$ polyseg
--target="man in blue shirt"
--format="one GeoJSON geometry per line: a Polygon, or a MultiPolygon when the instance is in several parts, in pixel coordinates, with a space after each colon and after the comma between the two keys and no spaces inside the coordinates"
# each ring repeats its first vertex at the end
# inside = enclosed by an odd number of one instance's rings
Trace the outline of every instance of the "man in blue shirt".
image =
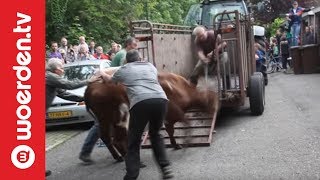
{"type": "Polygon", "coordinates": [[[297,1],[293,1],[292,5],[293,7],[289,12],[289,18],[291,30],[292,38],[292,46],[297,46],[298,44],[298,40],[300,32],[301,26],[300,27],[302,20],[302,16],[303,12],[307,12],[311,10],[312,9],[308,9],[304,8],[298,6],[298,2],[297,1]]]}

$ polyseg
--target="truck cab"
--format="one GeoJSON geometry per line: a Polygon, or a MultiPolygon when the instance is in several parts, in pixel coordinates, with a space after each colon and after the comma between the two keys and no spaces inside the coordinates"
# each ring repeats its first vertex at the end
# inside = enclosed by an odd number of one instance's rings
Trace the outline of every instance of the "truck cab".
{"type": "MultiPolygon", "coordinates": [[[[244,1],[242,0],[204,0],[203,2],[196,4],[192,5],[189,10],[184,22],[184,25],[189,26],[203,25],[207,28],[212,29],[213,27],[213,18],[219,13],[221,13],[226,10],[227,11],[233,11],[237,10],[240,14],[248,15],[249,13],[246,5],[244,1]]],[[[234,15],[230,14],[228,16],[224,16],[223,19],[224,21],[228,20],[231,21],[235,19],[234,15]]]]}

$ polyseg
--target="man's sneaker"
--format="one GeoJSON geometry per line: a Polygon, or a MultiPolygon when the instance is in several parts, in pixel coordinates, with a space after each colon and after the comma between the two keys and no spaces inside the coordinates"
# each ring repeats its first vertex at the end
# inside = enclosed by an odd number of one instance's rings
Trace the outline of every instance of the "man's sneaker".
{"type": "Polygon", "coordinates": [[[97,144],[98,147],[106,147],[106,146],[102,140],[100,139],[99,139],[96,144],[97,144]]]}
{"type": "Polygon", "coordinates": [[[46,169],[45,174],[46,177],[51,175],[53,173],[49,170],[47,170],[46,169]]]}
{"type": "Polygon", "coordinates": [[[93,161],[90,157],[90,155],[80,155],[79,158],[84,164],[88,165],[93,163],[93,161]]]}
{"type": "Polygon", "coordinates": [[[288,74],[293,74],[293,72],[292,68],[288,68],[286,72],[288,74]]]}
{"type": "Polygon", "coordinates": [[[174,177],[172,170],[170,165],[163,167],[162,170],[163,179],[170,179],[174,177]]]}
{"type": "Polygon", "coordinates": [[[147,166],[142,162],[140,162],[140,168],[145,168],[147,166]]]}

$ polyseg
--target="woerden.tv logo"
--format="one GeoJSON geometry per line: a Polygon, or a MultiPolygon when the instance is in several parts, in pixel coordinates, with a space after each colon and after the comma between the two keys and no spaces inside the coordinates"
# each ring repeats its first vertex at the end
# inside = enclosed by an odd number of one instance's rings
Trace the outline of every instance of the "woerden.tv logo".
{"type": "Polygon", "coordinates": [[[40,180],[45,178],[45,110],[44,106],[45,102],[45,77],[45,56],[44,51],[45,39],[45,1],[41,0],[10,0],[0,13],[1,20],[0,23],[0,33],[2,36],[0,48],[3,52],[1,57],[0,74],[0,79],[2,83],[1,93],[2,97],[1,113],[2,119],[5,119],[0,134],[3,140],[0,147],[0,165],[1,169],[0,174],[0,179],[9,179],[40,180]]]}
{"type": "Polygon", "coordinates": [[[35,154],[33,150],[33,149],[26,145],[19,145],[12,151],[11,156],[11,160],[12,162],[17,168],[22,169],[26,169],[28,168],[34,163],[35,159],[35,154]]]}

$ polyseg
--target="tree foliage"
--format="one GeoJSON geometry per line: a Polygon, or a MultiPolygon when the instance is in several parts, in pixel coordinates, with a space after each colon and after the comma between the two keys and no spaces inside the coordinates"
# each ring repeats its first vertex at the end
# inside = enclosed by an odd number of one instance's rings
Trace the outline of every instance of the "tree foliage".
{"type": "MultiPolygon", "coordinates": [[[[122,42],[128,34],[128,24],[131,20],[146,19],[155,22],[174,24],[182,24],[190,5],[195,3],[199,3],[199,0],[113,0],[46,0],[46,39],[48,44],[52,41],[60,41],[61,37],[66,36],[70,44],[78,44],[78,36],[85,35],[88,42],[93,39],[97,44],[105,47],[113,41],[122,42]]],[[[252,3],[253,6],[258,8],[253,8],[254,16],[258,24],[263,25],[271,24],[276,18],[283,17],[289,10],[291,6],[291,1],[285,0],[246,0],[247,3],[252,3]]],[[[320,6],[320,0],[299,0],[299,5],[303,7],[320,6]]]]}
{"type": "Polygon", "coordinates": [[[276,18],[268,27],[267,31],[271,32],[270,33],[270,36],[275,36],[276,32],[285,21],[285,18],[276,18]]]}
{"type": "MultiPolygon", "coordinates": [[[[270,23],[275,20],[275,19],[280,17],[284,17],[286,13],[288,13],[290,8],[292,7],[291,5],[293,1],[294,0],[248,0],[256,7],[262,8],[260,10],[256,10],[259,8],[255,8],[254,13],[256,19],[264,24],[266,24],[270,23]]],[[[309,8],[313,6],[320,6],[320,1],[318,0],[298,0],[299,6],[307,8],[309,8]]]]}
{"type": "MultiPolygon", "coordinates": [[[[256,24],[266,27],[267,33],[266,31],[266,36],[269,37],[274,35],[277,29],[284,23],[285,19],[285,14],[287,14],[292,7],[291,5],[293,1],[294,0],[248,0],[248,3],[251,3],[253,11],[253,14],[255,18],[256,24]]],[[[308,8],[315,6],[315,7],[320,6],[320,1],[318,0],[298,0],[299,6],[303,7],[308,8]]]]}
{"type": "Polygon", "coordinates": [[[75,1],[63,0],[47,0],[46,9],[46,40],[48,45],[52,41],[60,41],[61,37],[66,36],[70,44],[77,44],[79,35],[85,35],[87,41],[93,40],[100,45],[105,46],[113,41],[122,42],[128,34],[128,24],[131,20],[146,19],[155,22],[177,24],[181,24],[185,16],[190,5],[199,1],[193,0],[186,0],[182,1],[178,0],[164,0],[160,1],[156,0],[79,0],[75,1]]]}

